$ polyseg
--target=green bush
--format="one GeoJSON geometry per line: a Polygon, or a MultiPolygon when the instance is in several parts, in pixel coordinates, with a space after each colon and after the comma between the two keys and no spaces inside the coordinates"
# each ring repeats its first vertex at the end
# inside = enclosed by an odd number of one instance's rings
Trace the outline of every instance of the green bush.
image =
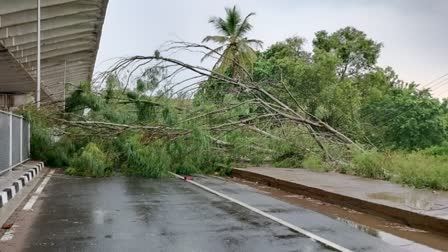
{"type": "Polygon", "coordinates": [[[448,156],[440,155],[428,155],[428,150],[410,153],[404,152],[400,152],[382,153],[370,150],[370,151],[354,153],[353,158],[348,166],[343,168],[345,172],[352,174],[371,178],[389,180],[418,188],[428,188],[440,190],[448,190],[448,156]]]}
{"type": "Polygon", "coordinates": [[[112,171],[108,163],[108,159],[106,154],[94,143],[90,143],[84,148],[83,148],[79,156],[75,156],[70,162],[70,167],[66,170],[66,174],[83,176],[100,177],[108,176],[112,174],[112,171]]]}
{"type": "Polygon", "coordinates": [[[424,153],[418,152],[408,154],[400,153],[393,155],[393,159],[391,169],[396,175],[392,180],[396,182],[416,187],[417,188],[429,188],[439,190],[448,190],[448,160],[447,156],[429,156],[424,153]]]}
{"type": "Polygon", "coordinates": [[[379,179],[390,179],[392,174],[387,170],[390,164],[390,160],[387,156],[387,154],[380,153],[376,151],[367,151],[363,152],[355,152],[353,158],[351,162],[351,168],[349,168],[350,172],[356,175],[372,178],[379,179]]]}
{"type": "Polygon", "coordinates": [[[201,172],[207,174],[216,172],[220,174],[224,174],[229,173],[230,161],[227,154],[222,150],[215,148],[214,147],[211,139],[206,132],[201,131],[197,129],[193,129],[192,133],[190,136],[172,141],[168,145],[168,152],[173,161],[171,165],[172,169],[177,173],[182,174],[189,174],[201,172]]]}
{"type": "Polygon", "coordinates": [[[39,120],[33,120],[31,127],[31,158],[35,160],[40,160],[44,162],[47,166],[54,167],[67,167],[69,164],[70,157],[75,151],[75,146],[69,138],[65,137],[56,137],[54,133],[54,129],[48,127],[39,120]]]}
{"type": "Polygon", "coordinates": [[[312,137],[308,135],[308,131],[302,127],[298,127],[294,125],[286,125],[284,129],[277,129],[271,133],[277,135],[282,136],[282,140],[271,139],[268,146],[274,151],[273,158],[274,166],[279,167],[290,167],[298,168],[302,167],[303,162],[306,157],[307,153],[311,151],[320,151],[316,145],[312,137]]]}
{"type": "Polygon", "coordinates": [[[428,148],[424,150],[423,149],[423,153],[428,154],[426,155],[440,156],[444,156],[448,157],[448,142],[446,141],[442,143],[442,144],[428,148]]]}
{"type": "Polygon", "coordinates": [[[312,153],[305,155],[305,157],[302,163],[302,166],[307,169],[318,172],[326,172],[330,170],[330,165],[323,160],[321,156],[314,154],[310,154],[312,153]]]}
{"type": "Polygon", "coordinates": [[[137,135],[127,138],[122,144],[123,152],[123,162],[120,170],[127,175],[148,177],[155,178],[159,178],[167,175],[171,162],[171,158],[166,151],[161,141],[155,141],[148,146],[141,144],[141,137],[137,135]]]}

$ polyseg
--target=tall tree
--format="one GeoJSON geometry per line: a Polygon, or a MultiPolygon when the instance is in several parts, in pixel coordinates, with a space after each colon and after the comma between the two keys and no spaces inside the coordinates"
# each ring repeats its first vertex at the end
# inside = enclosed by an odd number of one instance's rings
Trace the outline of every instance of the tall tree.
{"type": "Polygon", "coordinates": [[[380,147],[390,147],[398,149],[405,149],[412,150],[421,149],[440,144],[446,140],[446,114],[445,105],[435,98],[433,98],[428,90],[418,90],[413,87],[406,87],[404,88],[395,88],[382,98],[370,103],[366,104],[362,110],[363,117],[366,129],[369,133],[369,138],[380,147]]]}
{"type": "Polygon", "coordinates": [[[240,79],[244,79],[249,77],[253,65],[257,57],[256,52],[254,48],[262,46],[262,41],[254,39],[247,38],[246,35],[252,28],[252,26],[249,22],[249,18],[256,13],[249,13],[246,17],[242,18],[243,17],[235,5],[233,8],[225,8],[226,16],[224,19],[220,17],[212,17],[208,22],[214,25],[219,34],[205,37],[202,42],[214,42],[220,44],[218,47],[204,56],[203,60],[219,53],[219,57],[214,67],[214,70],[220,73],[230,73],[233,78],[240,79]]]}
{"type": "Polygon", "coordinates": [[[340,59],[341,63],[338,69],[338,74],[341,80],[347,77],[355,76],[366,72],[373,69],[379,56],[382,45],[367,37],[365,33],[352,27],[345,27],[329,35],[326,31],[320,31],[316,33],[316,37],[313,41],[313,46],[317,49],[332,53],[333,53],[340,59]]]}

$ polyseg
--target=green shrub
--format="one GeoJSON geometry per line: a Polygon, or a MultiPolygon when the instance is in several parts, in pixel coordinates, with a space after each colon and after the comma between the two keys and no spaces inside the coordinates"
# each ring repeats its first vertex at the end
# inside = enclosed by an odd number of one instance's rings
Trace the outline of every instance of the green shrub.
{"type": "Polygon", "coordinates": [[[349,168],[349,172],[360,176],[378,179],[391,179],[391,173],[387,170],[390,164],[390,159],[385,154],[374,151],[367,151],[363,152],[359,152],[355,152],[353,158],[351,162],[351,167],[349,168]]]}
{"type": "Polygon", "coordinates": [[[75,156],[70,162],[70,168],[66,170],[66,173],[72,175],[88,176],[95,177],[102,177],[111,175],[112,171],[108,163],[107,155],[94,143],[90,143],[84,148],[83,148],[79,156],[75,156]]]}
{"type": "Polygon", "coordinates": [[[69,138],[65,137],[56,137],[54,133],[54,129],[48,127],[44,124],[38,120],[33,120],[31,127],[31,158],[35,160],[40,160],[44,162],[47,166],[56,167],[67,167],[71,156],[75,151],[75,147],[73,143],[69,138]]]}
{"type": "Polygon", "coordinates": [[[271,133],[273,133],[276,135],[282,136],[282,140],[271,139],[268,146],[274,151],[273,158],[274,166],[279,167],[283,167],[298,168],[302,167],[303,161],[308,153],[311,151],[320,151],[316,145],[312,137],[308,135],[308,131],[302,127],[298,127],[295,125],[287,125],[282,129],[277,129],[271,133]]]}
{"type": "Polygon", "coordinates": [[[125,140],[123,147],[123,162],[120,170],[127,175],[148,177],[153,178],[159,178],[167,175],[171,162],[171,158],[168,154],[165,147],[161,141],[155,141],[148,146],[141,144],[141,136],[135,135],[125,140]]]}
{"type": "Polygon", "coordinates": [[[197,129],[193,129],[192,133],[190,136],[172,141],[168,145],[168,152],[173,161],[171,165],[172,169],[177,173],[182,174],[189,174],[201,172],[206,174],[213,173],[225,174],[229,172],[230,162],[231,161],[225,151],[214,147],[211,139],[206,132],[201,131],[197,129]]]}
{"type": "Polygon", "coordinates": [[[446,157],[434,156],[429,156],[424,153],[418,152],[408,154],[404,153],[398,153],[393,156],[392,168],[394,173],[398,175],[391,179],[396,182],[416,187],[417,188],[428,188],[440,190],[448,190],[448,161],[446,157]]]}
{"type": "Polygon", "coordinates": [[[446,156],[448,159],[448,142],[446,141],[442,143],[442,144],[428,148],[424,150],[423,151],[424,154],[436,156],[446,156]]]}
{"type": "Polygon", "coordinates": [[[428,188],[440,190],[448,190],[448,157],[443,155],[428,155],[428,150],[410,153],[404,152],[400,152],[382,153],[370,150],[370,151],[354,153],[353,158],[349,166],[344,168],[346,172],[352,174],[372,178],[389,180],[418,188],[428,188]]]}
{"type": "Polygon", "coordinates": [[[314,154],[311,153],[306,155],[302,163],[302,166],[307,169],[318,172],[326,172],[330,170],[330,165],[323,160],[321,156],[314,154]]]}

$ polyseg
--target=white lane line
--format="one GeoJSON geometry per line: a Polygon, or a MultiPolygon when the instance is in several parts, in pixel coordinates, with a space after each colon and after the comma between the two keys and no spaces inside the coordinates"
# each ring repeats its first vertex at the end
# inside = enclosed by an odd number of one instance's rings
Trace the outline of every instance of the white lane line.
{"type": "Polygon", "coordinates": [[[28,211],[32,209],[33,206],[44,189],[46,185],[49,181],[52,175],[55,171],[56,170],[51,170],[49,173],[41,183],[37,189],[36,190],[34,194],[25,205],[22,209],[28,211]]]}
{"type": "MultiPolygon", "coordinates": [[[[184,180],[211,193],[235,203],[252,211],[270,219],[278,223],[287,227],[304,235],[327,246],[331,247],[339,251],[344,252],[352,252],[352,250],[348,249],[326,239],[314,234],[295,225],[285,221],[270,214],[249,205],[219,192],[214,190],[194,181],[190,180],[184,180]]],[[[169,173],[180,179],[184,179],[184,177],[174,173],[169,173]]]]}
{"type": "Polygon", "coordinates": [[[0,241],[7,241],[12,240],[14,236],[15,230],[18,226],[19,225],[14,224],[9,230],[5,232],[3,236],[1,237],[0,241]]]}

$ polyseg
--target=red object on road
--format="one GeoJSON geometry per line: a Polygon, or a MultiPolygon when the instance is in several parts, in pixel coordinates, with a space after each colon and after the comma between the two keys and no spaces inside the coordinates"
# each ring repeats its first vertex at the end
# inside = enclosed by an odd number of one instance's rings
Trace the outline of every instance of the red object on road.
{"type": "Polygon", "coordinates": [[[11,229],[13,225],[13,223],[7,223],[9,224],[6,223],[2,225],[2,229],[11,229]]]}
{"type": "Polygon", "coordinates": [[[191,176],[184,176],[184,180],[186,181],[189,180],[193,180],[193,177],[191,176]]]}

